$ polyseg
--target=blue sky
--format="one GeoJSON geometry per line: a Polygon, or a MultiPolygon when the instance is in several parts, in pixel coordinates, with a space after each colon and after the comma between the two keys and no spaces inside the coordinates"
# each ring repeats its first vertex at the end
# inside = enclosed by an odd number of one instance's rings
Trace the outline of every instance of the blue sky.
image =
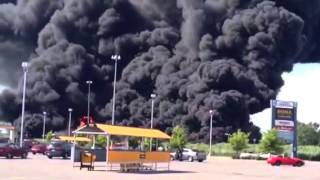
{"type": "MultiPolygon", "coordinates": [[[[320,82],[319,84],[320,76],[320,64],[296,64],[292,72],[288,73],[283,73],[282,77],[285,83],[277,97],[277,99],[282,100],[295,101],[298,103],[297,116],[297,120],[305,123],[312,122],[316,122],[320,123],[320,108],[319,104],[320,100],[320,82]]],[[[253,123],[260,127],[262,132],[264,132],[271,128],[271,114],[270,107],[262,112],[256,114],[251,116],[250,118],[253,123]]]]}

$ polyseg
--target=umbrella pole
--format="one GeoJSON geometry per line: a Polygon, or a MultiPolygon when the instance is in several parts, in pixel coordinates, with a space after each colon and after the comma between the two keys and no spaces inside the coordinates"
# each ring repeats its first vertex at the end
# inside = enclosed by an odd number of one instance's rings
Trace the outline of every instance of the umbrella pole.
{"type": "Polygon", "coordinates": [[[91,148],[94,149],[95,149],[95,135],[93,135],[93,144],[91,148]]]}
{"type": "MultiPolygon", "coordinates": [[[[111,136],[107,135],[107,140],[106,153],[106,159],[107,165],[108,167],[109,159],[109,145],[110,137],[111,136]]],[[[112,164],[109,165],[111,165],[110,170],[112,170],[112,164]]]]}

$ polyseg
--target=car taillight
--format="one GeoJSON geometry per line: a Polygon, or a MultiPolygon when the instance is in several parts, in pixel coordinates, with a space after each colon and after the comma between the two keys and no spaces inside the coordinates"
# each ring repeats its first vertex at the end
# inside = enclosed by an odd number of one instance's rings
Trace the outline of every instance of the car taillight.
{"type": "Polygon", "coordinates": [[[55,150],[60,151],[64,149],[61,147],[56,147],[55,150]]]}

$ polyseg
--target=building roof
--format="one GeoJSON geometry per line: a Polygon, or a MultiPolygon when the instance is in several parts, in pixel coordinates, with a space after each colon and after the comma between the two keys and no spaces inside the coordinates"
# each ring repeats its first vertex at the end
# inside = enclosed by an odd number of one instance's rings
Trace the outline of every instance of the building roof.
{"type": "Polygon", "coordinates": [[[103,124],[97,124],[97,127],[101,129],[111,135],[125,136],[142,137],[152,138],[163,139],[170,139],[170,136],[163,132],[157,129],[138,128],[136,127],[118,126],[103,124]]]}
{"type": "Polygon", "coordinates": [[[86,125],[79,128],[74,131],[73,132],[73,133],[78,134],[85,134],[100,135],[107,135],[108,133],[103,130],[99,128],[98,128],[96,124],[89,124],[91,125],[86,125]]]}
{"type": "Polygon", "coordinates": [[[103,124],[95,124],[95,126],[85,126],[81,127],[74,131],[73,132],[73,133],[78,134],[99,134],[123,136],[140,137],[152,138],[161,139],[170,139],[170,136],[163,132],[157,129],[138,128],[136,127],[119,126],[103,124]]]}
{"type": "Polygon", "coordinates": [[[6,125],[0,125],[0,129],[6,129],[11,130],[15,130],[15,127],[14,126],[6,125]]]}
{"type": "Polygon", "coordinates": [[[86,137],[80,137],[66,136],[59,136],[58,139],[65,141],[76,141],[89,142],[92,140],[86,137]]]}

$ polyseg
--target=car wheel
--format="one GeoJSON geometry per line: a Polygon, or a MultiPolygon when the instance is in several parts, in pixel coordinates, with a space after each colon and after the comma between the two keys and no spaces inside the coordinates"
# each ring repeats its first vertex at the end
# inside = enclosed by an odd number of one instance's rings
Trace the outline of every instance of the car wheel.
{"type": "Polygon", "coordinates": [[[275,164],[276,166],[280,166],[281,164],[281,162],[280,161],[276,161],[275,164]]]}
{"type": "Polygon", "coordinates": [[[193,160],[194,160],[192,156],[189,156],[188,159],[189,162],[193,162],[193,160]]]}
{"type": "Polygon", "coordinates": [[[27,153],[23,153],[21,156],[22,159],[26,159],[27,157],[27,153]]]}
{"type": "Polygon", "coordinates": [[[297,161],[296,166],[300,167],[303,166],[304,163],[302,162],[298,162],[297,161]]]}
{"type": "Polygon", "coordinates": [[[63,154],[62,158],[65,159],[67,159],[68,158],[67,154],[63,154]]]}
{"type": "Polygon", "coordinates": [[[52,159],[52,156],[50,155],[46,156],[50,159],[52,159]]]}
{"type": "Polygon", "coordinates": [[[14,157],[10,154],[7,154],[6,158],[8,159],[12,159],[14,157]]]}
{"type": "Polygon", "coordinates": [[[203,162],[203,159],[199,159],[198,162],[203,162]]]}
{"type": "Polygon", "coordinates": [[[37,154],[35,153],[37,152],[32,152],[33,155],[37,154]]]}

